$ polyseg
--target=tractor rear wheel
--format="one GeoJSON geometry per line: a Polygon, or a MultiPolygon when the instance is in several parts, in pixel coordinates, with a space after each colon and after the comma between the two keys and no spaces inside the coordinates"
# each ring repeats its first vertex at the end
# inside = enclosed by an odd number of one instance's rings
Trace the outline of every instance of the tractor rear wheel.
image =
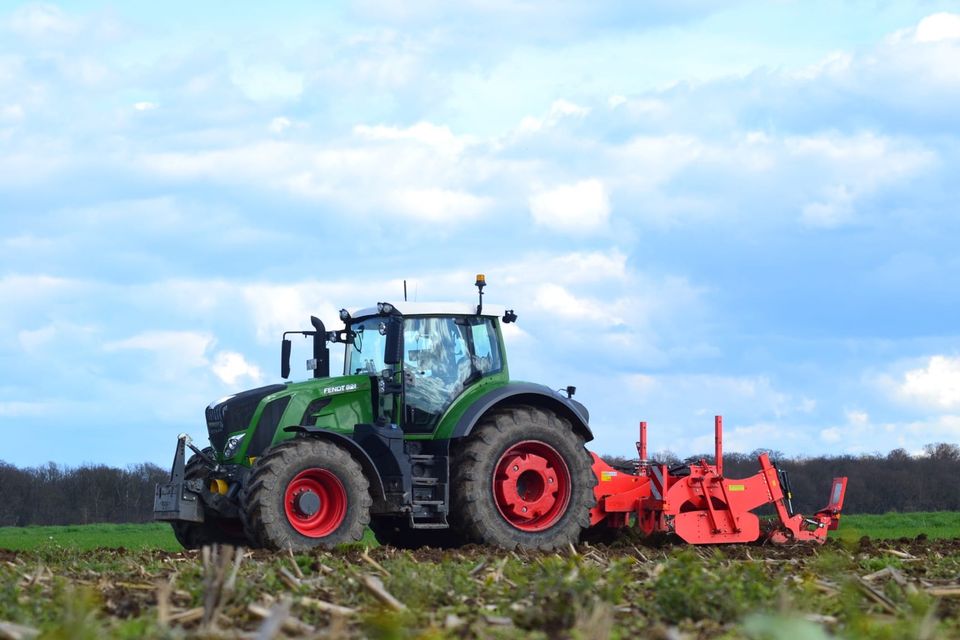
{"type": "MultiPolygon", "coordinates": [[[[241,522],[235,519],[221,518],[213,516],[207,513],[204,522],[198,523],[186,521],[171,521],[172,530],[178,542],[186,549],[197,549],[209,544],[222,543],[243,546],[248,546],[241,522]]],[[[197,455],[193,455],[188,460],[185,466],[184,473],[184,480],[205,479],[205,467],[197,455]]],[[[207,453],[212,456],[214,450],[210,449],[207,453]]]]}
{"type": "Polygon", "coordinates": [[[473,540],[508,548],[520,547],[551,550],[577,542],[582,531],[589,526],[589,510],[593,507],[596,478],[592,470],[592,460],[581,437],[574,432],[568,420],[547,410],[525,405],[499,410],[485,417],[455,453],[453,471],[452,514],[458,526],[473,540]]]}
{"type": "Polygon", "coordinates": [[[318,547],[328,548],[341,543],[360,540],[370,519],[371,500],[368,481],[359,464],[346,449],[330,442],[300,438],[278,444],[256,460],[242,492],[244,527],[248,537],[266,548],[302,550],[318,547]]]}

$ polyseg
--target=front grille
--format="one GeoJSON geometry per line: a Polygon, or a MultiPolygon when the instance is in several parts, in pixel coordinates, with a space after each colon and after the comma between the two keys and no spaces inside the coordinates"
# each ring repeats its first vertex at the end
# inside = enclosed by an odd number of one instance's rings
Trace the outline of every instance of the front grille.
{"type": "Polygon", "coordinates": [[[272,401],[264,408],[246,452],[246,456],[259,456],[270,445],[273,440],[282,416],[291,397],[288,395],[272,401]]]}
{"type": "Polygon", "coordinates": [[[206,410],[206,420],[210,442],[216,451],[221,452],[226,442],[227,438],[230,434],[247,429],[259,403],[263,398],[271,394],[284,389],[285,385],[270,385],[237,394],[220,403],[209,406],[206,410]]]}

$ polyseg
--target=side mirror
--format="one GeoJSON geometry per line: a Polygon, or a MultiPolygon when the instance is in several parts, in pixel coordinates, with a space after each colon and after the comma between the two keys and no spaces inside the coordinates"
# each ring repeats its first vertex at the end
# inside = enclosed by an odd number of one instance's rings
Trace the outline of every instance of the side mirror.
{"type": "Polygon", "coordinates": [[[392,319],[387,322],[384,362],[387,365],[396,365],[402,362],[403,354],[403,328],[402,321],[396,319],[392,319]]]}
{"type": "Polygon", "coordinates": [[[291,340],[283,338],[281,345],[281,377],[287,379],[290,374],[290,361],[292,345],[291,340]]]}

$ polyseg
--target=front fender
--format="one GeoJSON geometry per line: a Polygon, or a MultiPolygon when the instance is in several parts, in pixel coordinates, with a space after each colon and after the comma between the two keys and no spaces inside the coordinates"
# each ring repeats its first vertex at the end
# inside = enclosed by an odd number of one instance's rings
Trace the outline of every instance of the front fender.
{"type": "Polygon", "coordinates": [[[367,452],[352,438],[341,433],[317,427],[300,425],[287,427],[283,431],[298,433],[298,437],[306,437],[329,441],[348,450],[359,463],[370,483],[371,497],[375,500],[385,500],[385,495],[383,481],[379,470],[367,452]]]}

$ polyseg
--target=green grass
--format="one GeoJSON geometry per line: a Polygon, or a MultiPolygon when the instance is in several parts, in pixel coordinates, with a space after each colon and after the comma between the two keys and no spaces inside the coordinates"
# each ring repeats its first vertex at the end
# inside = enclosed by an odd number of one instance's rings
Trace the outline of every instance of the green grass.
{"type": "MultiPolygon", "coordinates": [[[[62,548],[83,551],[101,548],[118,548],[175,551],[181,549],[167,523],[143,524],[104,524],[57,526],[0,527],[0,549],[21,550],[33,550],[62,548]]],[[[843,515],[839,531],[831,532],[831,537],[854,542],[863,536],[877,539],[914,538],[922,533],[931,539],[960,538],[960,512],[926,512],[922,513],[891,513],[880,515],[843,515]]],[[[377,545],[369,529],[360,544],[367,546],[377,545]]]]}
{"type": "Polygon", "coordinates": [[[158,550],[175,551],[181,548],[174,537],[169,524],[157,522],[145,524],[104,524],[52,526],[0,527],[0,549],[21,550],[39,550],[63,548],[84,551],[100,548],[154,549],[158,550]]]}
{"type": "Polygon", "coordinates": [[[939,539],[960,538],[960,512],[940,512],[890,513],[879,515],[870,514],[842,515],[839,529],[831,533],[831,537],[854,541],[865,535],[875,539],[886,539],[913,538],[924,533],[929,539],[939,539]]]}

